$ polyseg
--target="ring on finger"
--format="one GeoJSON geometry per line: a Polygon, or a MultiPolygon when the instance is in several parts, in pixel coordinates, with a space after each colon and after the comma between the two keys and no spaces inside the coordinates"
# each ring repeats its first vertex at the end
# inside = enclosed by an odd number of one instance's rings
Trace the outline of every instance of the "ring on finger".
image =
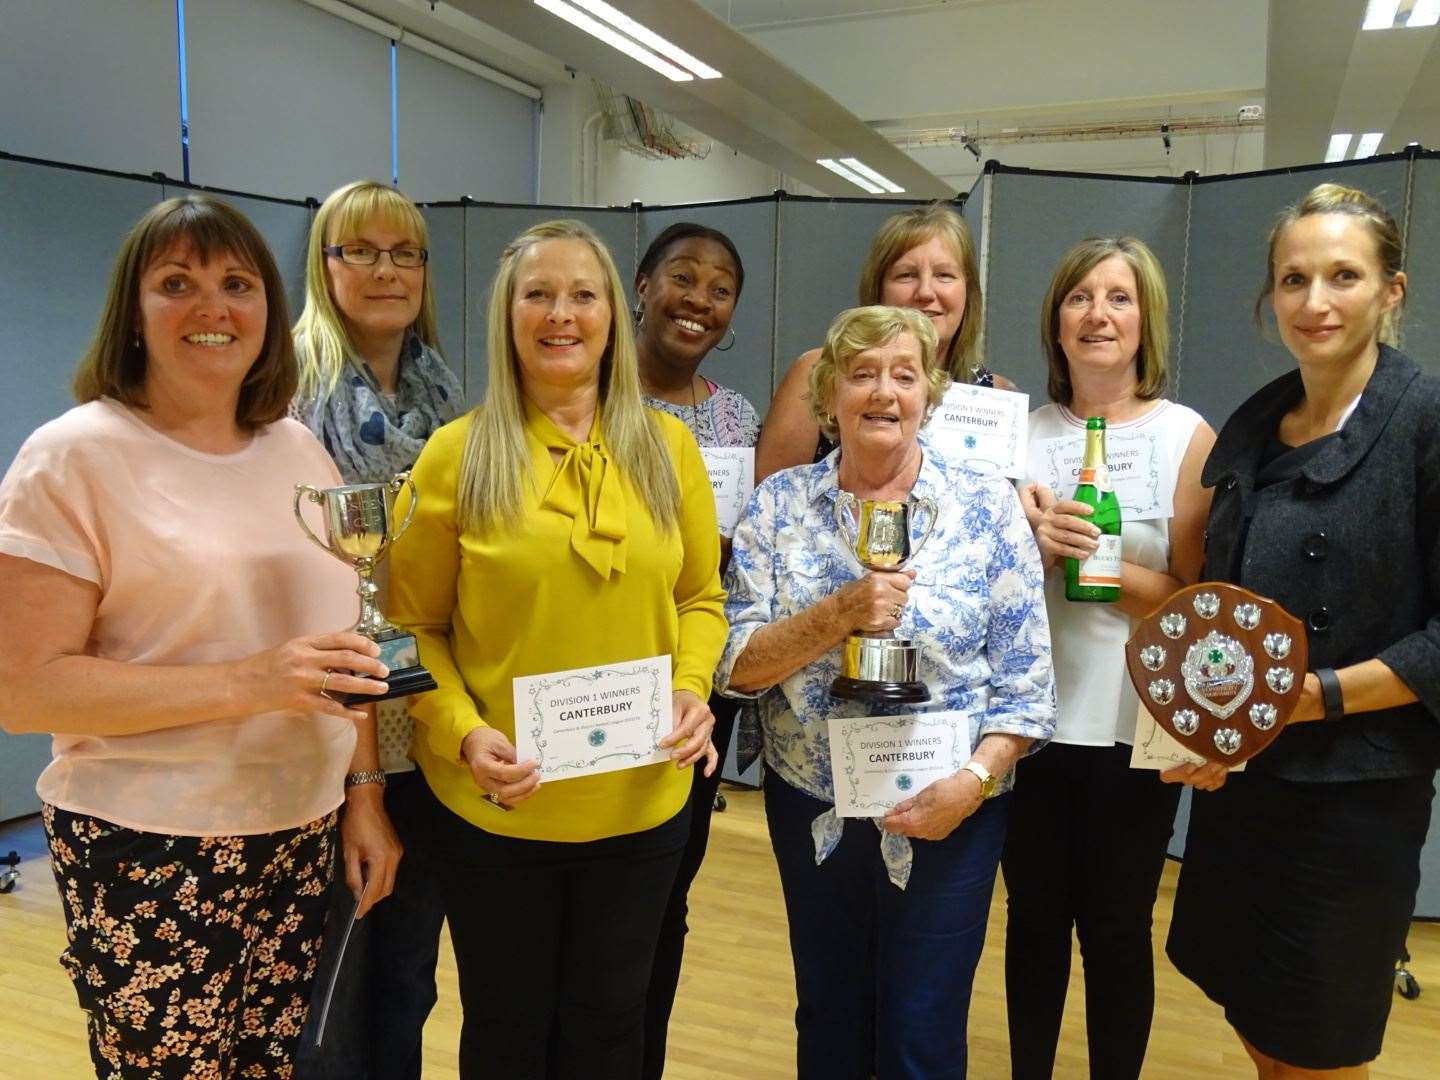
{"type": "Polygon", "coordinates": [[[327,669],[324,674],[321,686],[319,691],[320,695],[332,701],[336,700],[327,692],[328,682],[329,678],[335,673],[331,670],[327,669]]]}
{"type": "Polygon", "coordinates": [[[892,606],[891,613],[892,617],[898,620],[900,618],[902,610],[902,604],[897,603],[892,606]]]}

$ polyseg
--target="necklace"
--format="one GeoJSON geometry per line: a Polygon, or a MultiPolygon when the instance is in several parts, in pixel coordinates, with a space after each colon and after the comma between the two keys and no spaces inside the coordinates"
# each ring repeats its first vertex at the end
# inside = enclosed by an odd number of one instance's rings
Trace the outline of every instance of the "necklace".
{"type": "Polygon", "coordinates": [[[700,432],[700,417],[698,405],[698,398],[695,386],[696,375],[692,375],[689,384],[691,393],[692,415],[693,421],[691,427],[694,434],[698,439],[700,432]]]}

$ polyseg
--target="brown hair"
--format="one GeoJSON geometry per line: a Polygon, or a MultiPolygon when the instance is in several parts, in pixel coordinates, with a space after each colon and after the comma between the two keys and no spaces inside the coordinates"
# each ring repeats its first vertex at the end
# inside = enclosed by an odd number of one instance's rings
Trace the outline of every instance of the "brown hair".
{"type": "MultiPolygon", "coordinates": [[[[1403,241],[1395,220],[1380,202],[1364,191],[1333,183],[1323,183],[1311,189],[1301,201],[1285,208],[1277,218],[1268,238],[1265,282],[1255,302],[1253,313],[1257,325],[1264,331],[1263,308],[1274,292],[1274,262],[1277,243],[1284,231],[1304,217],[1316,214],[1340,213],[1357,217],[1365,224],[1376,243],[1377,255],[1385,278],[1393,283],[1404,268],[1403,241]]],[[[1400,342],[1400,321],[1405,298],[1405,283],[1401,280],[1402,296],[1399,304],[1381,316],[1377,340],[1387,345],[1398,346],[1400,342]]]]}
{"type": "Polygon", "coordinates": [[[1068,359],[1059,343],[1059,312],[1066,298],[1099,263],[1118,254],[1130,265],[1136,279],[1136,301],[1141,315],[1139,348],[1136,355],[1137,395],[1141,400],[1155,400],[1164,394],[1168,376],[1168,296],[1164,271],[1155,255],[1144,242],[1132,236],[1093,237],[1080,241],[1065,252],[1055,270],[1041,309],[1040,337],[1048,368],[1047,392],[1052,401],[1068,406],[1073,398],[1068,359]]]}
{"type": "Polygon", "coordinates": [[[947,242],[959,260],[966,287],[966,306],[959,326],[945,356],[941,357],[942,366],[955,381],[972,383],[981,363],[980,335],[983,324],[983,297],[980,283],[977,248],[968,225],[952,207],[939,202],[902,210],[886,220],[875,235],[862,270],[858,292],[859,305],[882,305],[885,275],[893,264],[906,252],[936,236],[947,242]]]}
{"type": "Polygon", "coordinates": [[[144,215],[123,241],[110,277],[104,309],[94,337],[73,378],[72,391],[81,404],[107,396],[131,406],[146,407],[144,392],[147,354],[138,332],[141,324],[139,297],[141,277],[157,259],[177,246],[190,246],[203,264],[228,252],[262,280],[266,296],[267,319],[261,352],[244,379],[236,408],[236,422],[244,429],[254,429],[284,417],[296,387],[297,374],[283,283],[269,248],[252,223],[232,207],[207,195],[193,195],[163,200],[144,215]]]}
{"type": "Polygon", "coordinates": [[[809,400],[812,414],[823,434],[832,441],[838,439],[839,431],[834,414],[826,411],[833,396],[836,377],[849,371],[855,359],[867,350],[888,344],[904,332],[914,336],[920,349],[922,370],[926,379],[927,414],[940,403],[951,382],[950,377],[937,361],[938,337],[930,318],[913,309],[882,305],[870,305],[845,310],[838,315],[827,332],[820,356],[811,371],[809,400]]]}

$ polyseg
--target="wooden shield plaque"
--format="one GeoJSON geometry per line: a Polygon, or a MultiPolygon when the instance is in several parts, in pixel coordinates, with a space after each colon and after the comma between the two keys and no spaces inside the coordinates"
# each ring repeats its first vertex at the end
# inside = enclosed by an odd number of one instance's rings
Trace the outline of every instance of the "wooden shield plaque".
{"type": "Polygon", "coordinates": [[[1128,672],[1142,703],[1159,725],[1185,747],[1208,760],[1234,766],[1251,758],[1277,737],[1299,699],[1307,667],[1308,649],[1304,625],[1277,603],[1228,582],[1205,582],[1177,591],[1141,621],[1125,646],[1128,672]]]}

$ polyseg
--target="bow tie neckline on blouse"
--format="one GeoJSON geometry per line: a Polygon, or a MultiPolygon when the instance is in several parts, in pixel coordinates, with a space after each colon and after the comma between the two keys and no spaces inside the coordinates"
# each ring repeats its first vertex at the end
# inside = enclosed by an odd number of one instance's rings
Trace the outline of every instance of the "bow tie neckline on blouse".
{"type": "Polygon", "coordinates": [[[587,440],[580,442],[562,430],[534,404],[526,400],[527,428],[546,451],[558,451],[562,454],[541,500],[542,508],[560,513],[572,519],[571,547],[604,581],[614,572],[625,572],[628,534],[626,498],[618,471],[601,437],[601,413],[598,405],[587,440]]]}

